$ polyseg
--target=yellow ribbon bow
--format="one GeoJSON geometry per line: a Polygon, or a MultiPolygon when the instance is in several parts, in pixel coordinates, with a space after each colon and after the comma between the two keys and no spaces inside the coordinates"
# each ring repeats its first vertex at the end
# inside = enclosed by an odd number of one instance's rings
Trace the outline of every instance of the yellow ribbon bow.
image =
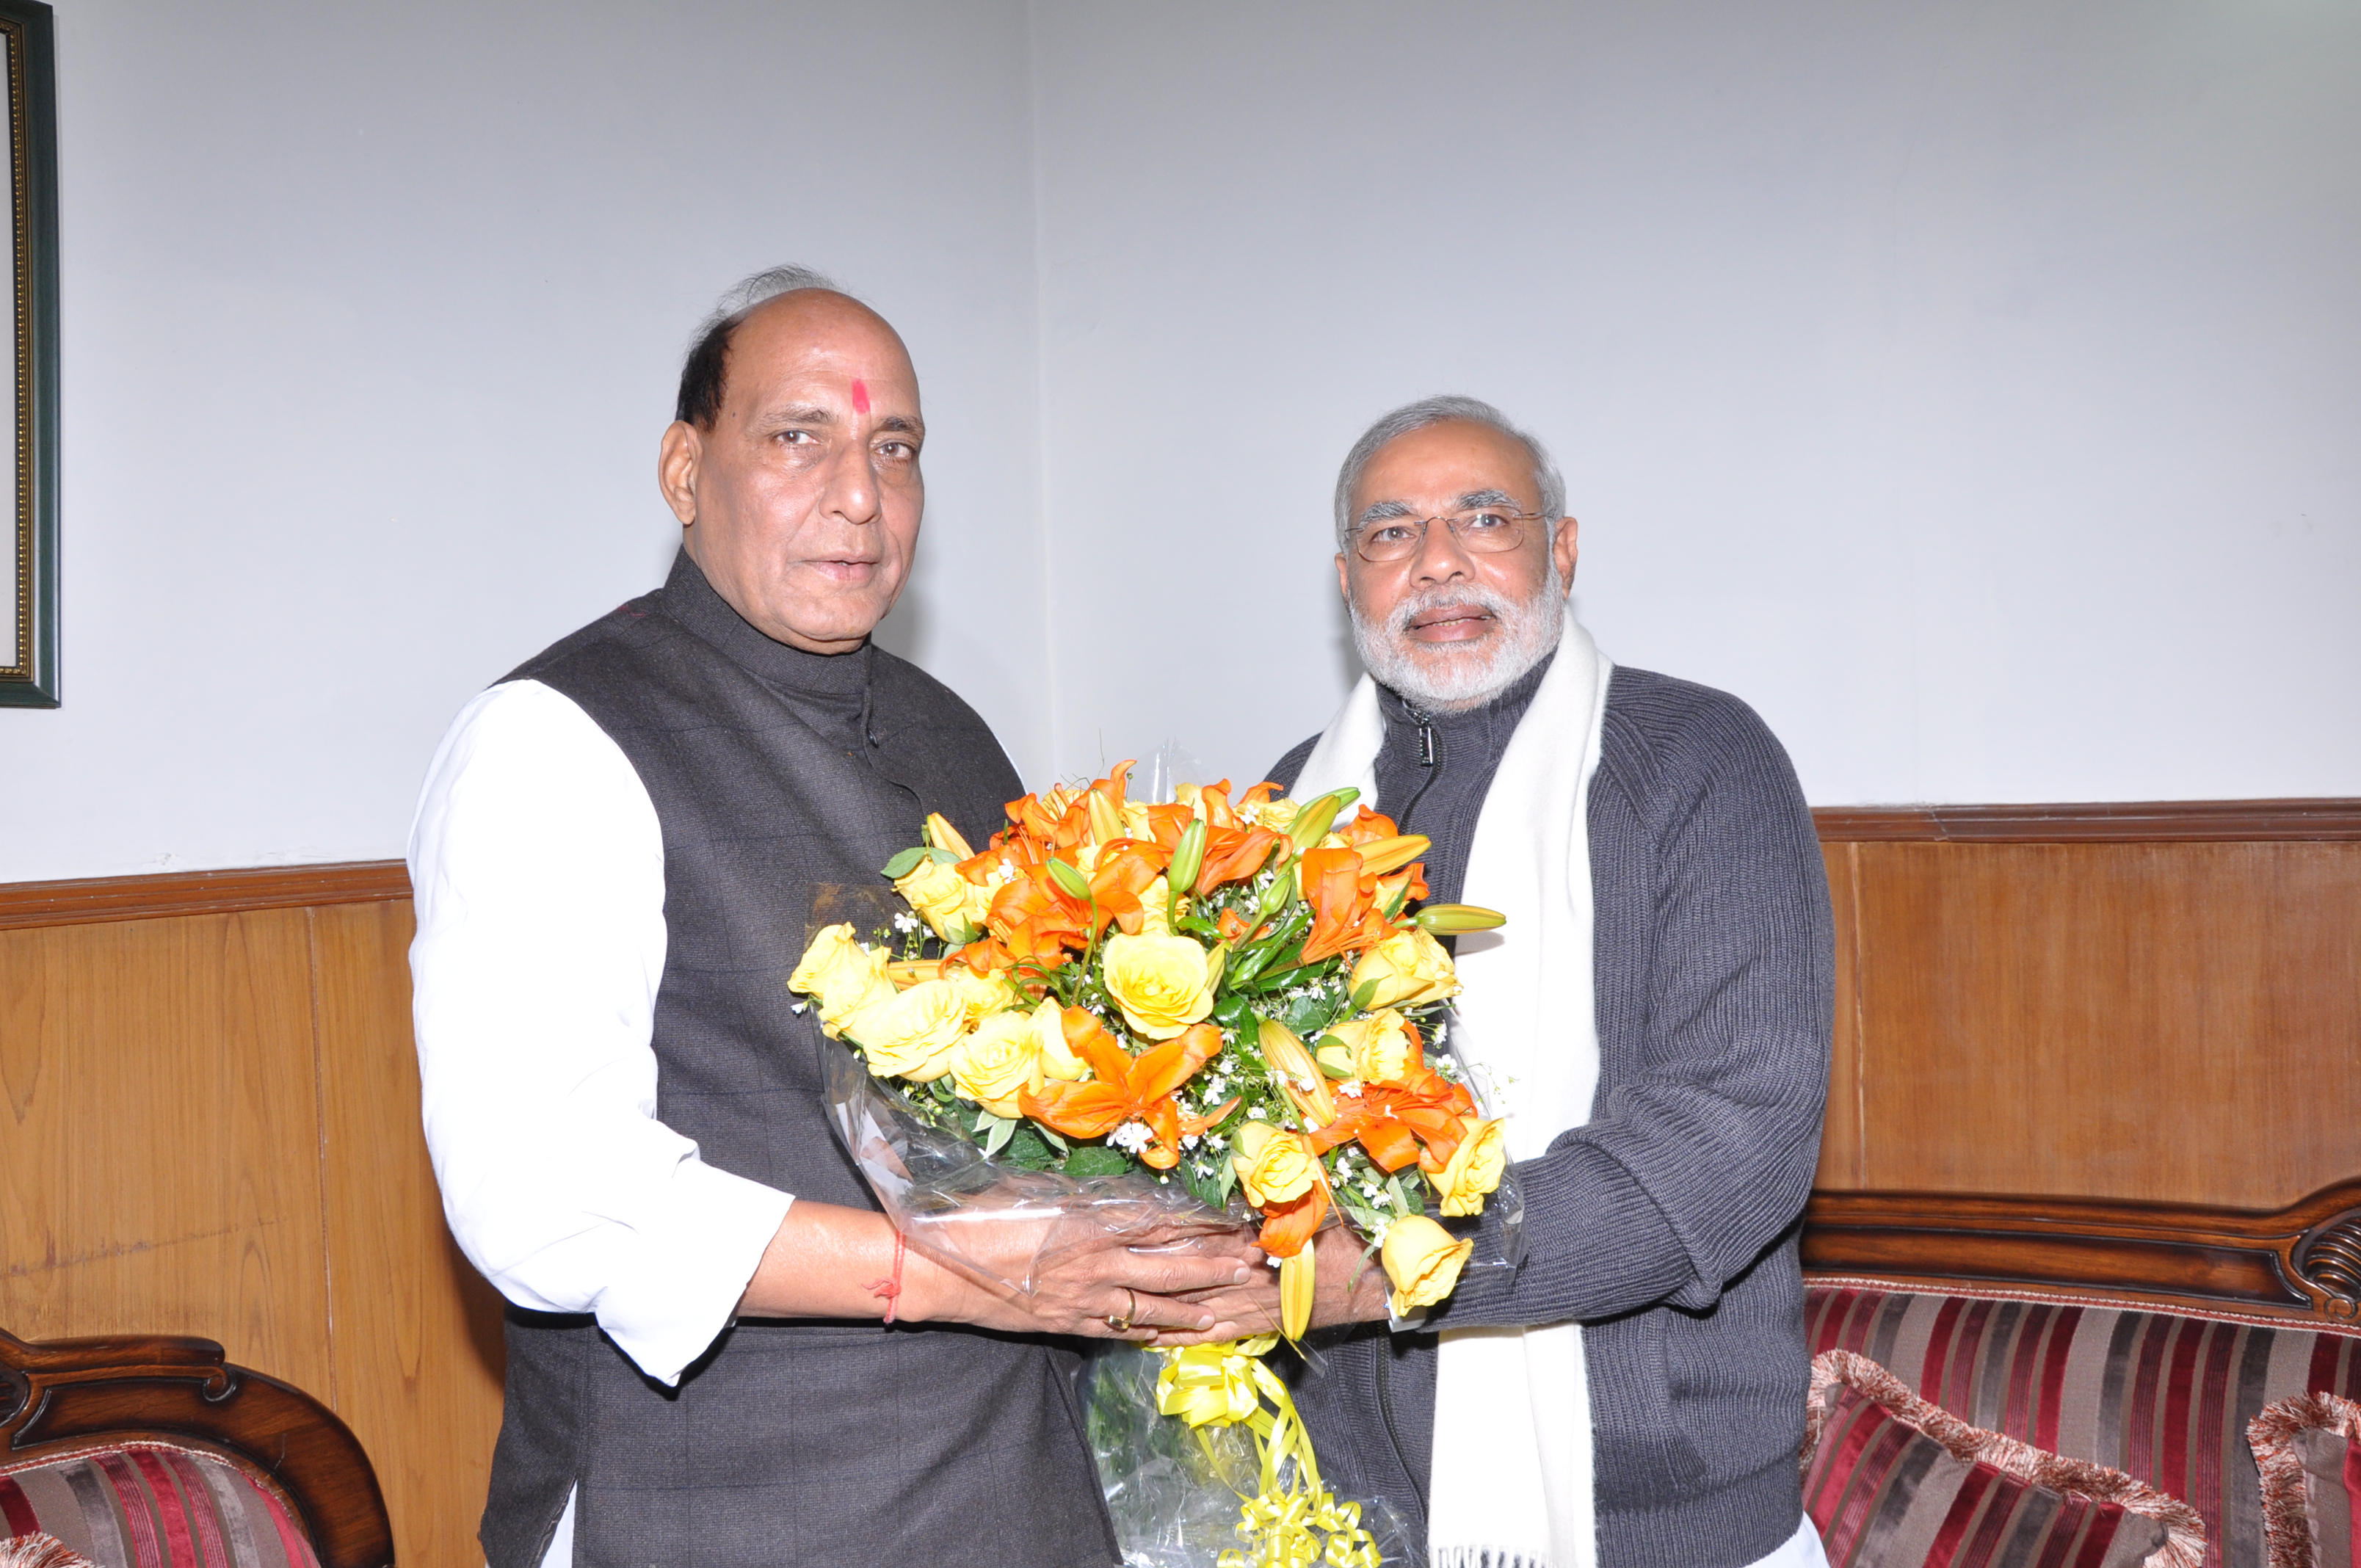
{"type": "Polygon", "coordinates": [[[1163,1351],[1158,1392],[1159,1412],[1185,1420],[1213,1456],[1203,1429],[1244,1423],[1253,1433],[1260,1464],[1260,1492],[1244,1499],[1237,1531],[1249,1549],[1224,1551],[1218,1568],[1311,1568],[1324,1562],[1333,1568],[1381,1568],[1381,1555],[1373,1536],[1360,1526],[1359,1505],[1337,1500],[1321,1481],[1312,1444],[1285,1384],[1259,1359],[1276,1344],[1278,1335],[1267,1334],[1246,1340],[1163,1351]],[[1281,1470],[1290,1457],[1296,1461],[1291,1475],[1282,1480],[1281,1470]]]}

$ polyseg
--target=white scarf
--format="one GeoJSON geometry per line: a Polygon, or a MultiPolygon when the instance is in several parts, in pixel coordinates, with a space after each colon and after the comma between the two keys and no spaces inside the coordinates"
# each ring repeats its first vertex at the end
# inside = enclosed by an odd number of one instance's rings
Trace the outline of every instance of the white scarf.
{"type": "MultiPolygon", "coordinates": [[[[1586,816],[1611,666],[1568,608],[1555,657],[1503,754],[1477,818],[1462,896],[1509,916],[1500,931],[1460,938],[1456,962],[1463,987],[1453,1040],[1485,1088],[1488,1112],[1507,1116],[1506,1141],[1512,1159],[1536,1158],[1560,1133],[1588,1122],[1599,1067],[1594,1002],[1591,882],[1586,816]]],[[[1433,1568],[1592,1568],[1597,1561],[1590,1411],[1579,1323],[1444,1331],[1438,1355],[1428,1549],[1433,1568]]],[[[1375,685],[1365,674],[1321,738],[1292,792],[1301,800],[1351,784],[1375,806],[1374,763],[1385,733],[1375,685]]]]}

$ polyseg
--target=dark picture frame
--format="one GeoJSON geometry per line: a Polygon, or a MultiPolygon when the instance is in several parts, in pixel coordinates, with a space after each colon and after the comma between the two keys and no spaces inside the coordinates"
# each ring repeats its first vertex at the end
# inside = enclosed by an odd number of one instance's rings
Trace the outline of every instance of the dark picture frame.
{"type": "Polygon", "coordinates": [[[13,405],[13,457],[0,465],[10,503],[0,536],[0,576],[7,579],[7,601],[0,609],[0,707],[59,707],[58,431],[58,228],[54,36],[51,6],[36,0],[0,0],[0,85],[5,85],[5,174],[12,279],[5,296],[14,310],[0,312],[12,329],[0,346],[13,349],[11,373],[0,379],[13,393],[0,406],[13,405]]]}

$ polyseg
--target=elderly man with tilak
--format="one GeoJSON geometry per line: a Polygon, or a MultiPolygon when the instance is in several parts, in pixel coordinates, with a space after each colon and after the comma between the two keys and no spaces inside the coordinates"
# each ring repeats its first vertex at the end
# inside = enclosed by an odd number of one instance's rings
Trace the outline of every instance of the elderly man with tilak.
{"type": "Polygon", "coordinates": [[[930,807],[982,840],[1022,788],[989,729],[953,692],[869,639],[909,577],[923,508],[919,385],[900,336],[877,314],[800,268],[741,284],[696,339],[659,451],[657,484],[684,540],[667,581],[534,656],[462,710],[432,764],[411,840],[419,931],[412,955],[426,1135],[455,1236],[508,1301],[506,1407],[480,1534],[491,1568],[644,1564],[862,1568],[883,1562],[1108,1568],[1118,1557],[1077,1403],[1078,1337],[1232,1339],[1271,1292],[1258,1255],[1228,1231],[1207,1230],[1144,1254],[1113,1234],[1079,1237],[1038,1257],[1039,1223],[1012,1219],[964,1238],[1030,1294],[993,1291],[904,1247],[829,1124],[824,1064],[837,1051],[786,985],[826,888],[867,886],[930,807]]]}
{"type": "Polygon", "coordinates": [[[1796,1463],[1808,1382],[1796,1233],[1817,1158],[1830,1049],[1833,955],[1827,883],[1812,824],[1787,756],[1756,715],[1730,695],[1610,663],[1570,610],[1577,538],[1560,477],[1541,445],[1482,401],[1455,396],[1415,403],[1380,419],[1350,451],[1336,484],[1337,573],[1367,674],[1323,731],[1289,752],[1270,775],[1300,797],[1347,784],[1431,845],[1424,875],[1435,901],[1473,897],[1510,916],[1502,930],[1459,939],[1460,999],[1449,1036],[1502,1115],[1526,1209],[1520,1266],[1470,1272],[1447,1301],[1414,1322],[1387,1321],[1382,1289],[1343,1247],[1323,1255],[1323,1354],[1301,1375],[1298,1403],[1339,1492],[1389,1499],[1424,1539],[1433,1568],[1724,1568],[1824,1562],[1801,1501],[1796,1463]]]}

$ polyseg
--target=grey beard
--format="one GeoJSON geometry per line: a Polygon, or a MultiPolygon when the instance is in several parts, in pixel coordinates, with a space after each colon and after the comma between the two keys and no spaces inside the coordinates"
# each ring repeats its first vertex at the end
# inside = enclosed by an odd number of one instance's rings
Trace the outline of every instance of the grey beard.
{"type": "Polygon", "coordinates": [[[1448,711],[1476,707],[1508,688],[1554,650],[1562,633],[1565,584],[1552,557],[1545,583],[1522,604],[1491,589],[1473,587],[1438,589],[1404,600],[1380,626],[1371,625],[1355,603],[1349,609],[1356,650],[1371,677],[1422,709],[1448,711]],[[1447,651],[1413,644],[1407,636],[1409,621],[1418,614],[1447,606],[1472,604],[1495,616],[1499,630],[1478,648],[1447,651]]]}

